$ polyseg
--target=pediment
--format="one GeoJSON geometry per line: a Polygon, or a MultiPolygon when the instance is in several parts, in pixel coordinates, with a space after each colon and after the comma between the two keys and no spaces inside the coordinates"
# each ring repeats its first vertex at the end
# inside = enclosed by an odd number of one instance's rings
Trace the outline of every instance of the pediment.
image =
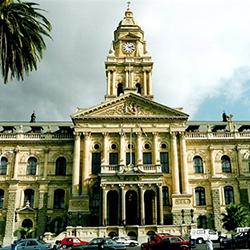
{"type": "Polygon", "coordinates": [[[140,36],[137,35],[130,32],[125,35],[119,38],[122,40],[131,40],[140,39],[140,36]]]}
{"type": "Polygon", "coordinates": [[[161,104],[155,102],[144,97],[131,93],[130,93],[123,96],[115,98],[114,100],[108,101],[96,106],[89,109],[79,109],[76,113],[72,115],[72,119],[86,119],[93,118],[93,119],[100,118],[104,118],[109,119],[117,118],[124,119],[128,118],[145,119],[155,118],[172,119],[187,119],[188,115],[178,110],[170,108],[161,104]]]}

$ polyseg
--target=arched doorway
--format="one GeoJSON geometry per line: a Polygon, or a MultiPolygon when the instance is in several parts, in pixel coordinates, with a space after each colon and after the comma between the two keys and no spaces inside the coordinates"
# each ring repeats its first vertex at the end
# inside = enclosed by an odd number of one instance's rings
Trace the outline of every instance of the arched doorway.
{"type": "Polygon", "coordinates": [[[33,226],[33,222],[29,219],[24,219],[21,225],[21,226],[20,230],[17,230],[20,235],[19,234],[20,238],[32,238],[33,229],[32,231],[33,226]]]}
{"type": "Polygon", "coordinates": [[[137,225],[139,221],[138,216],[137,195],[136,191],[132,190],[130,190],[126,192],[126,224],[129,225],[137,225]]]}
{"type": "Polygon", "coordinates": [[[147,190],[145,193],[144,197],[145,211],[145,224],[147,225],[151,225],[155,223],[155,217],[154,219],[155,209],[155,192],[152,190],[147,190]]]}
{"type": "Polygon", "coordinates": [[[111,191],[109,191],[107,195],[107,199],[108,213],[107,224],[110,225],[118,225],[118,195],[117,191],[113,190],[111,191]]]}

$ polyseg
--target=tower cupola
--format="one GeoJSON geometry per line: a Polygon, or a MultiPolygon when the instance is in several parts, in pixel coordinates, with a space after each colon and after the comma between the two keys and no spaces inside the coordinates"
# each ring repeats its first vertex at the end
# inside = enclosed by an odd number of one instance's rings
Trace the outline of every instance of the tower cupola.
{"type": "Polygon", "coordinates": [[[105,63],[107,84],[107,92],[105,97],[106,101],[121,95],[132,92],[150,99],[153,99],[152,90],[152,71],[153,63],[149,54],[148,54],[146,41],[144,39],[144,33],[135,21],[130,7],[128,6],[123,19],[119,23],[117,28],[114,32],[114,37],[107,59],[105,63]]]}

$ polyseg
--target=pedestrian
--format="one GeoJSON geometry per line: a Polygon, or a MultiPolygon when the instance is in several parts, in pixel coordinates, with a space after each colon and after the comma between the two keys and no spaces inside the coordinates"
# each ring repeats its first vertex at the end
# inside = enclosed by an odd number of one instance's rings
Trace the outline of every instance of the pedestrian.
{"type": "Polygon", "coordinates": [[[11,250],[17,250],[17,241],[15,239],[11,245],[11,250]]]}
{"type": "Polygon", "coordinates": [[[211,239],[210,238],[209,236],[206,242],[206,249],[209,250],[213,250],[213,243],[211,239]]]}

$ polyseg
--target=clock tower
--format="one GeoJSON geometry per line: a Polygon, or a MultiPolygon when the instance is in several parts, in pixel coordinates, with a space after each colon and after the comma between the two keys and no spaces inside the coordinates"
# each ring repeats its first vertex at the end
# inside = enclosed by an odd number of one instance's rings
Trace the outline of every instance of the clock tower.
{"type": "Polygon", "coordinates": [[[128,5],[124,19],[119,24],[114,33],[114,39],[105,64],[107,84],[107,89],[105,98],[107,101],[127,93],[134,93],[140,95],[149,99],[153,99],[152,90],[152,71],[153,63],[149,54],[148,55],[147,46],[144,37],[144,33],[134,20],[132,12],[128,5]]]}

